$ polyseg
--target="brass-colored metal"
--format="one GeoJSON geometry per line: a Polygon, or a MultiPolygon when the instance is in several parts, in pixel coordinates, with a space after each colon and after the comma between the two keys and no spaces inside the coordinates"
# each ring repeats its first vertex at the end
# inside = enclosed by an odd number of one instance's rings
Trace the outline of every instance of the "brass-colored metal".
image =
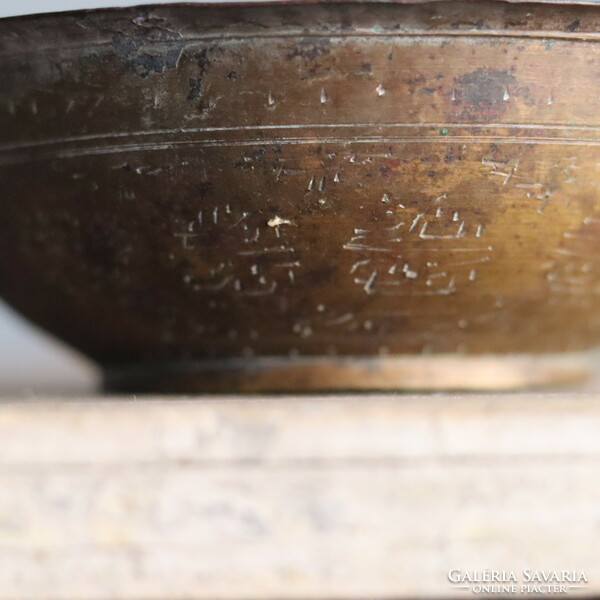
{"type": "MultiPolygon", "coordinates": [[[[402,364],[417,356],[435,356],[545,355],[584,351],[600,342],[600,76],[600,7],[486,2],[439,2],[414,4],[356,3],[231,6],[163,6],[24,17],[0,20],[0,294],[25,315],[94,358],[127,387],[197,391],[204,389],[318,389],[327,365],[338,369],[339,388],[412,386],[402,369],[390,375],[389,360],[402,364]],[[191,365],[204,375],[216,363],[246,365],[230,377],[177,379],[191,365]],[[378,365],[389,375],[364,379],[348,375],[348,361],[378,365]],[[258,365],[266,374],[259,386],[242,380],[258,365]],[[145,385],[138,373],[163,373],[164,381],[145,385]],[[288,374],[302,364],[302,383],[288,374]]],[[[444,379],[424,379],[422,387],[439,388],[444,379]]]]}
{"type": "Polygon", "coordinates": [[[387,357],[344,357],[265,358],[222,360],[143,365],[139,367],[112,367],[107,371],[105,383],[107,391],[183,393],[198,389],[216,393],[232,392],[253,393],[268,390],[272,392],[330,392],[335,390],[472,391],[495,389],[505,391],[536,387],[567,386],[584,382],[593,368],[592,357],[586,354],[570,353],[565,355],[428,355],[414,355],[387,357]]]}

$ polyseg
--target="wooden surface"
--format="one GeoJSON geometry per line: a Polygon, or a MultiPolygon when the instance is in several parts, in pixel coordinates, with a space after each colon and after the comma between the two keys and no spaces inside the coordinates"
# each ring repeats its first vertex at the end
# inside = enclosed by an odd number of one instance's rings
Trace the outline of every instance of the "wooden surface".
{"type": "Polygon", "coordinates": [[[600,593],[600,484],[600,396],[591,394],[532,394],[487,396],[351,396],[255,399],[153,400],[6,401],[0,404],[0,599],[176,600],[195,598],[301,598],[305,599],[455,597],[470,596],[466,589],[453,589],[447,578],[448,570],[524,570],[583,570],[590,583],[570,591],[572,595],[600,593]]]}

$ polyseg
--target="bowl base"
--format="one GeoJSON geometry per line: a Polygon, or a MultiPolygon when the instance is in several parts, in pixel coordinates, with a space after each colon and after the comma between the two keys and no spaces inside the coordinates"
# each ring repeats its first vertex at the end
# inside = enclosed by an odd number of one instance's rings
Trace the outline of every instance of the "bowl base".
{"type": "Polygon", "coordinates": [[[583,352],[556,354],[467,355],[403,355],[379,357],[298,357],[292,358],[272,357],[143,364],[112,367],[105,371],[104,387],[107,392],[172,393],[220,393],[374,391],[477,391],[508,390],[576,384],[586,381],[593,372],[593,354],[583,352]]]}

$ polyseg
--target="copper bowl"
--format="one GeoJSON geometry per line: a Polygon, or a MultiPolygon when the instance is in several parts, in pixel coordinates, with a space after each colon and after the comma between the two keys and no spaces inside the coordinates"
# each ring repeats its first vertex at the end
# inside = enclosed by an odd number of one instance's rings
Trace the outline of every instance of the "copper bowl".
{"type": "Polygon", "coordinates": [[[444,1],[428,3],[297,3],[261,5],[173,5],[10,18],[0,22],[0,294],[23,314],[92,357],[105,368],[107,389],[174,392],[274,390],[496,388],[564,382],[583,378],[590,364],[586,351],[600,342],[600,130],[594,120],[600,106],[600,6],[444,1]]]}

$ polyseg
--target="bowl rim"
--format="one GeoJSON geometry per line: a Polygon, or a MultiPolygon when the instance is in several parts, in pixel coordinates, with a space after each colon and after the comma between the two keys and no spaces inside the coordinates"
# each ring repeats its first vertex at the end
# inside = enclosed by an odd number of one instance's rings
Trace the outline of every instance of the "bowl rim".
{"type": "Polygon", "coordinates": [[[9,20],[54,16],[111,11],[153,9],[172,7],[198,7],[215,8],[238,7],[256,7],[301,5],[364,4],[419,5],[449,3],[462,4],[495,3],[511,5],[521,4],[567,6],[600,6],[600,0],[230,0],[219,0],[215,1],[205,0],[180,0],[157,2],[146,2],[135,0],[130,3],[121,4],[116,0],[113,6],[84,6],[76,8],[61,9],[12,15],[0,17],[0,23],[9,20]]]}

